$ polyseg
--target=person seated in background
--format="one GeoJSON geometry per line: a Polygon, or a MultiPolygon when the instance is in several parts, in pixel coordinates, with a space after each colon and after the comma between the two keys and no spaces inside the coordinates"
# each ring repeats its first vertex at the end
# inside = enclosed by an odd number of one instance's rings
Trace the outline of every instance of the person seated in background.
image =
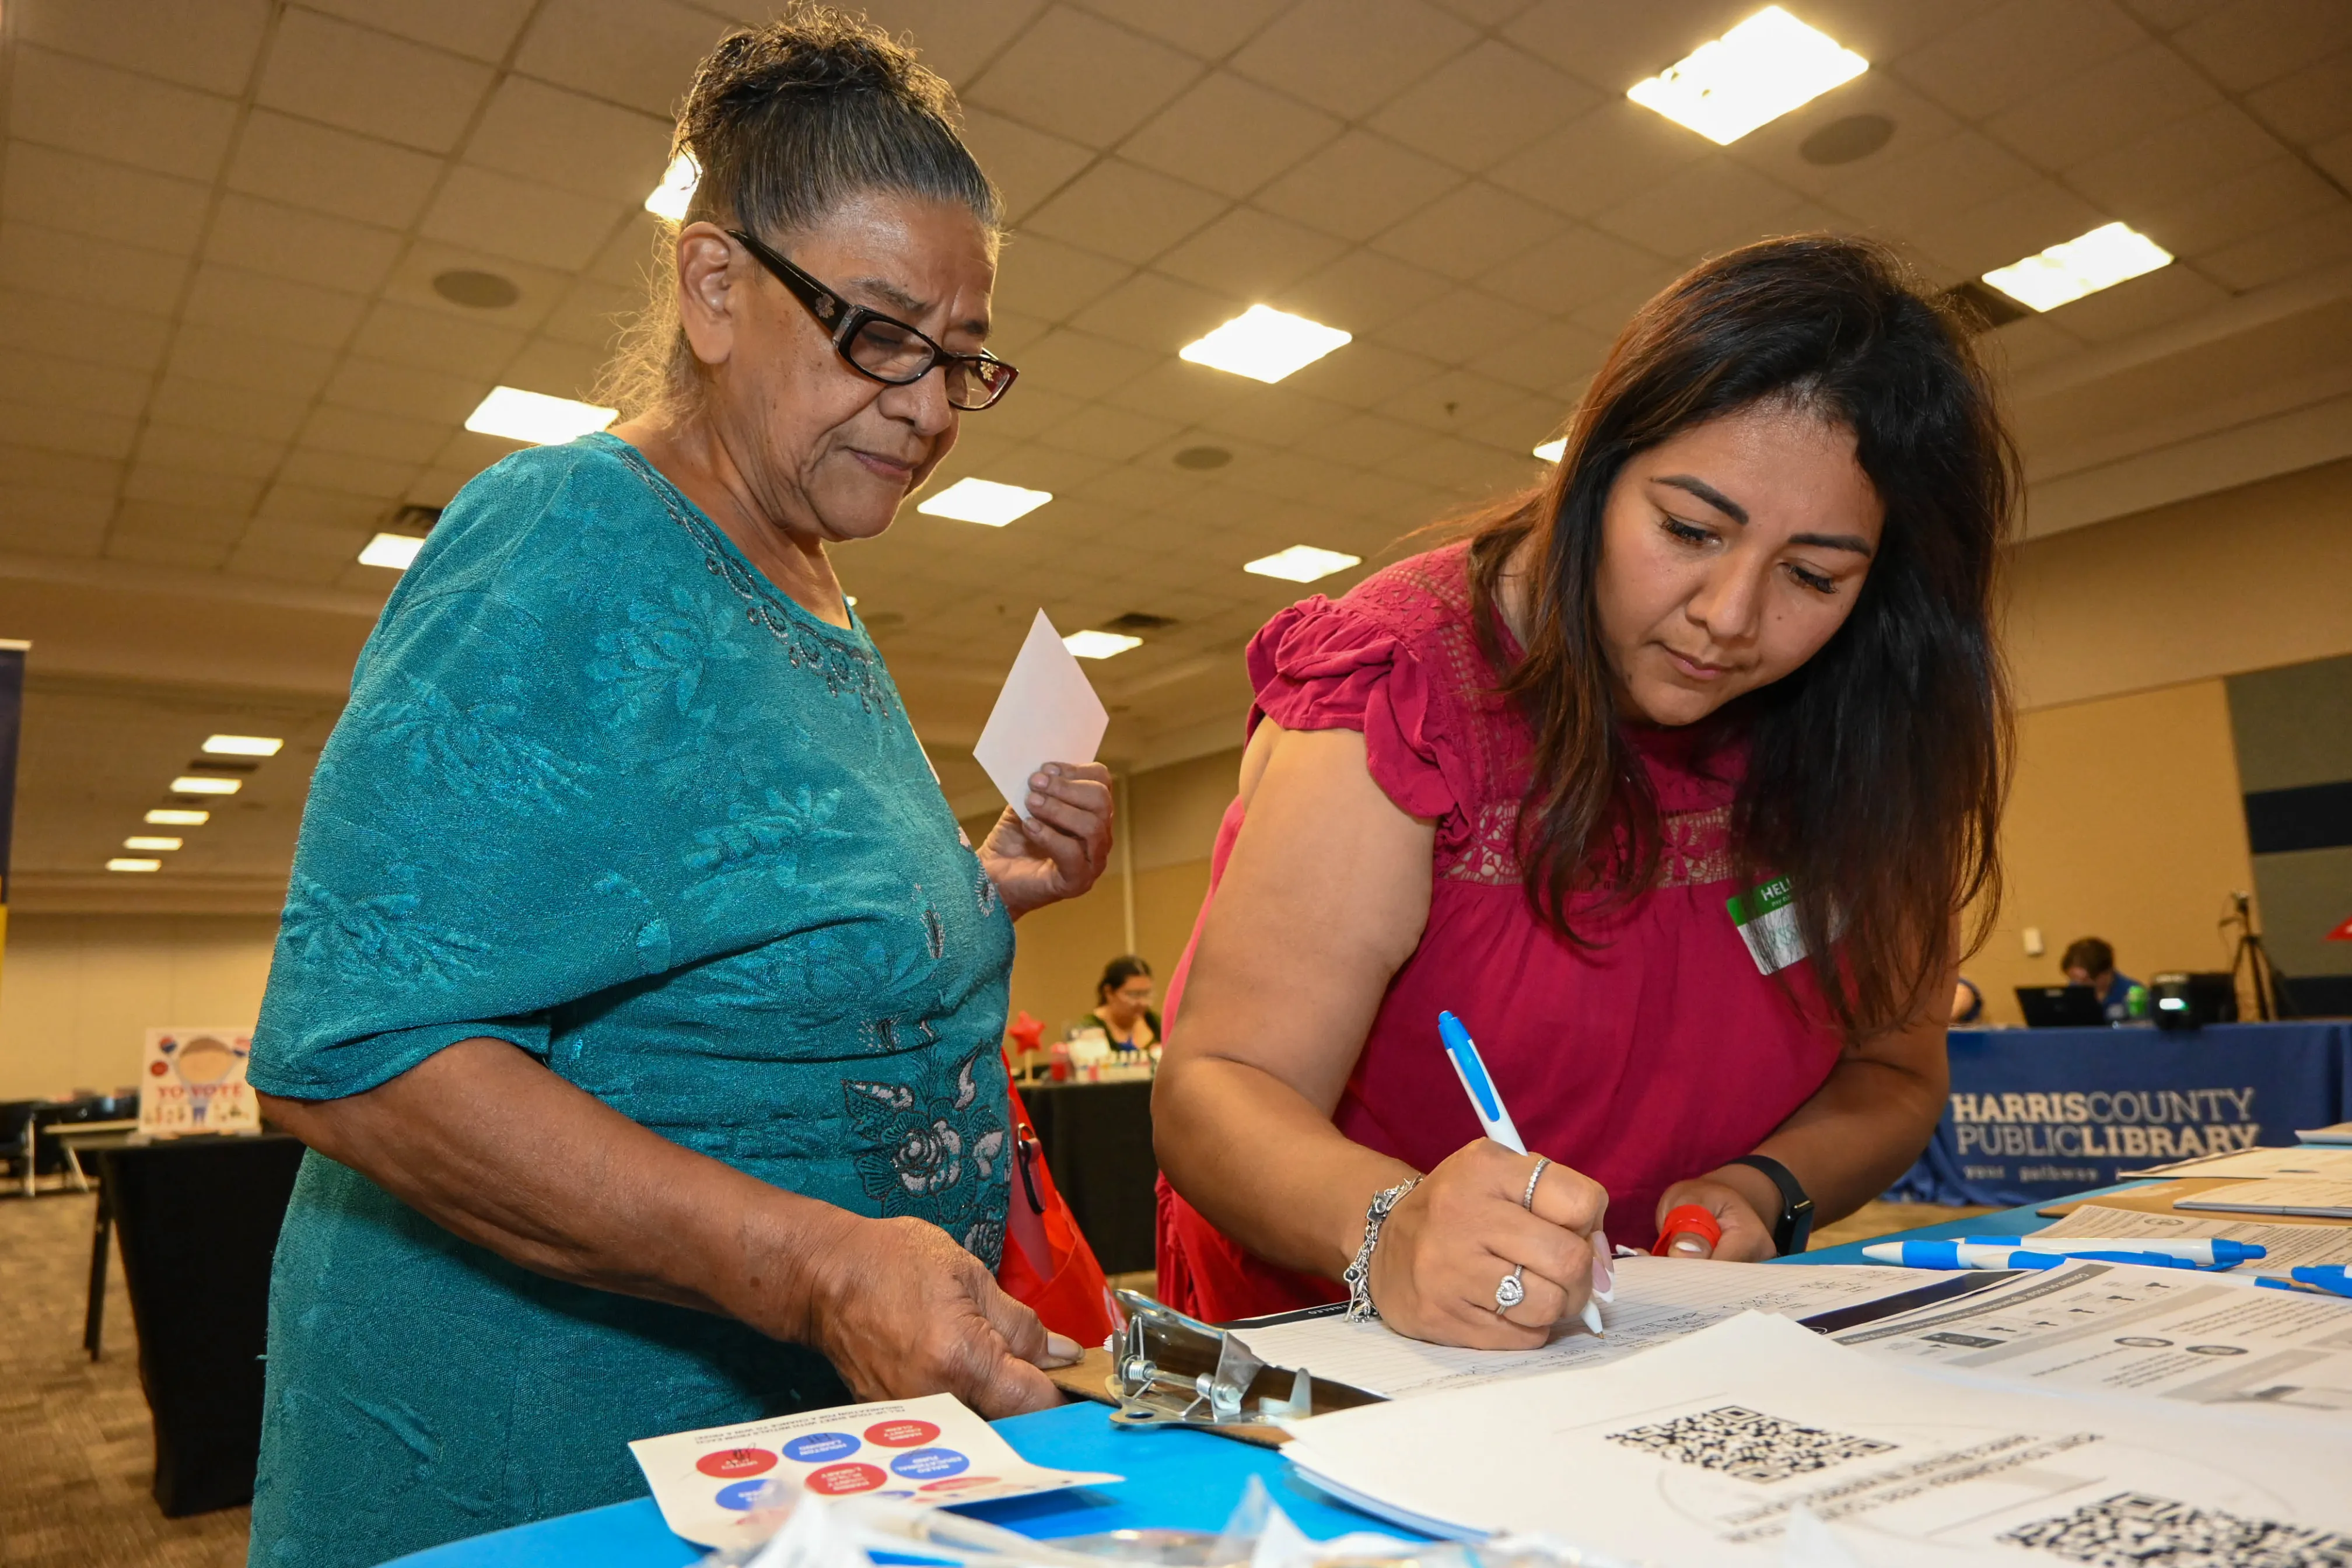
{"type": "Polygon", "coordinates": [[[2116,972],[2114,950],[2106,941],[2096,937],[2084,937],[2073,942],[2063,955],[2062,965],[2070,984],[2089,987],[2098,994],[2106,1020],[2111,1023],[2123,1022],[2147,1015],[2146,991],[2139,982],[2116,972]]]}
{"type": "Polygon", "coordinates": [[[1116,1049],[1142,1052],[1161,1040],[1161,1019],[1151,1008],[1155,987],[1150,968],[1142,958],[1129,954],[1111,960],[1097,984],[1097,1008],[1081,1022],[1080,1027],[1100,1027],[1116,1049]]]}
{"type": "Polygon", "coordinates": [[[1956,979],[1949,1022],[1954,1026],[1980,1024],[1983,1017],[1984,1005],[1982,994],[1974,983],[1963,975],[1956,979]]]}

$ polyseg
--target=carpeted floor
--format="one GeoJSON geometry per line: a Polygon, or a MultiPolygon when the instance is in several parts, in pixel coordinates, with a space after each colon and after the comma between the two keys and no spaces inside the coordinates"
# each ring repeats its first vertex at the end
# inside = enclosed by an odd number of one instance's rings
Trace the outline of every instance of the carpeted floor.
{"type": "Polygon", "coordinates": [[[35,1199],[0,1198],[0,1568],[242,1568],[248,1529],[247,1510],[238,1509],[175,1521],[163,1520],[150,1493],[153,1460],[149,1414],[138,1380],[136,1340],[118,1259],[110,1266],[103,1358],[93,1364],[81,1348],[81,1335],[94,1198],[79,1195],[44,1195],[35,1199]]]}

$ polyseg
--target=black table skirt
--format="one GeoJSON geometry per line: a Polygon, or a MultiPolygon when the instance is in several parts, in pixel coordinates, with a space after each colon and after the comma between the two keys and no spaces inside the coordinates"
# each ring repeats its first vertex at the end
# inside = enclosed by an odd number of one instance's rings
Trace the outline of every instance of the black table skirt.
{"type": "Polygon", "coordinates": [[[1148,1081],[1023,1086],[1022,1092],[1055,1184],[1107,1273],[1125,1273],[1154,1268],[1156,1157],[1153,1151],[1150,1110],[1151,1082],[1148,1081]]]}
{"type": "Polygon", "coordinates": [[[268,1286],[274,1250],[304,1147],[291,1136],[195,1136],[96,1152],[102,1197],[114,1223],[139,1342],[141,1379],[152,1415],[156,1460],[153,1494],[164,1516],[176,1518],[249,1501],[255,1480],[262,1416],[268,1286]]]}

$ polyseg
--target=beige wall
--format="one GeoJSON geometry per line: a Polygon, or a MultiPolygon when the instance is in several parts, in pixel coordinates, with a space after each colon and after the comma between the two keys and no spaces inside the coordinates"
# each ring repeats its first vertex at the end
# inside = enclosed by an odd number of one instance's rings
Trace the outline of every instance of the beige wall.
{"type": "Polygon", "coordinates": [[[0,973],[0,1099],[34,1098],[82,1088],[105,1090],[134,1082],[147,1027],[172,1025],[252,1025],[257,1014],[278,924],[273,916],[19,914],[10,920],[0,973]]]}

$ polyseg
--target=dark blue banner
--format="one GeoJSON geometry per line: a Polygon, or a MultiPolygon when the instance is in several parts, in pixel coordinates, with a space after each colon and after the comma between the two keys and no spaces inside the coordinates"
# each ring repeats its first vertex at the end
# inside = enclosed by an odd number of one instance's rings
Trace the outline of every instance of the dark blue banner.
{"type": "Polygon", "coordinates": [[[1935,1204],[2018,1205],[2114,1184],[2122,1171],[2242,1148],[2294,1143],[2295,1130],[2352,1120],[2352,1024],[2242,1024],[2170,1033],[2150,1027],[1954,1031],[1950,1037],[1951,1092],[1932,1143],[1888,1197],[1935,1204]]]}

